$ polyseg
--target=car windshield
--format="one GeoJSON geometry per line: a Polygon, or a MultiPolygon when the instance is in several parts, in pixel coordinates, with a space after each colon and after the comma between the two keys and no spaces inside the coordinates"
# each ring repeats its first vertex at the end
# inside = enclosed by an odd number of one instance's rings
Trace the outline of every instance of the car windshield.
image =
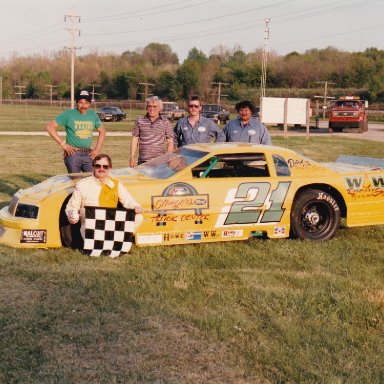
{"type": "Polygon", "coordinates": [[[218,105],[203,105],[203,111],[216,112],[220,111],[220,108],[222,108],[218,105]]]}
{"type": "Polygon", "coordinates": [[[185,148],[180,148],[174,152],[165,154],[161,156],[151,160],[141,165],[136,168],[139,174],[152,178],[165,179],[172,177],[173,175],[194,163],[198,160],[206,156],[208,152],[193,150],[185,148]]]}

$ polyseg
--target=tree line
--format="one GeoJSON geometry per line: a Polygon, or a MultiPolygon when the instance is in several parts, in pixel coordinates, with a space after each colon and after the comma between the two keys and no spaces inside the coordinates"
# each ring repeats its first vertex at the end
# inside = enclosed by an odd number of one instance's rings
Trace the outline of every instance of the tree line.
{"type": "MultiPolygon", "coordinates": [[[[83,88],[94,89],[99,100],[110,99],[118,100],[139,99],[145,94],[143,83],[150,83],[150,92],[168,100],[183,100],[193,93],[200,94],[205,101],[216,101],[218,90],[216,84],[223,83],[222,93],[229,102],[245,98],[258,101],[261,75],[262,50],[258,49],[250,53],[245,53],[240,46],[230,49],[224,46],[218,46],[207,55],[195,47],[190,50],[186,59],[181,64],[177,56],[168,44],[150,43],[145,48],[132,51],[126,51],[121,54],[95,52],[76,58],[75,69],[76,89],[83,88]]],[[[330,96],[349,93],[357,94],[371,101],[384,101],[384,51],[376,48],[368,48],[362,52],[348,52],[329,47],[324,49],[311,49],[303,53],[293,52],[286,55],[279,55],[274,52],[268,53],[266,95],[276,96],[276,89],[281,97],[294,96],[309,97],[324,91],[323,84],[327,80],[330,96]]],[[[16,90],[23,98],[48,99],[51,88],[55,98],[65,99],[70,97],[70,52],[63,50],[49,55],[20,56],[16,54],[0,61],[0,74],[2,81],[2,98],[15,98],[16,90]]]]}

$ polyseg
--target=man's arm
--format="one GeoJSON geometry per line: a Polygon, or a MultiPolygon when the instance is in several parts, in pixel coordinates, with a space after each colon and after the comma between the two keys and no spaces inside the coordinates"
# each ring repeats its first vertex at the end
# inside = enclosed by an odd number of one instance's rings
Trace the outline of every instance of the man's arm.
{"type": "Polygon", "coordinates": [[[76,186],[70,199],[67,204],[65,211],[66,214],[70,223],[74,224],[78,222],[80,217],[79,213],[81,206],[82,199],[80,191],[76,186]]]}
{"type": "Polygon", "coordinates": [[[66,144],[65,140],[61,139],[57,132],[58,123],[54,120],[53,120],[47,124],[46,129],[49,134],[57,144],[59,144],[64,150],[64,148],[66,144]]]}
{"type": "Polygon", "coordinates": [[[100,153],[102,146],[105,140],[106,135],[106,131],[104,126],[102,124],[97,130],[99,134],[95,148],[91,151],[89,156],[92,158],[90,159],[92,159],[100,153]]]}
{"type": "Polygon", "coordinates": [[[118,195],[120,203],[126,208],[129,209],[135,209],[135,213],[142,213],[143,209],[140,205],[132,196],[128,191],[122,184],[123,183],[119,182],[118,189],[118,195]]]}
{"type": "Polygon", "coordinates": [[[174,150],[174,139],[172,138],[170,138],[166,140],[167,142],[167,152],[173,152],[174,150]]]}
{"type": "Polygon", "coordinates": [[[137,164],[135,157],[137,146],[138,148],[139,137],[135,136],[132,136],[130,151],[130,156],[129,163],[130,167],[135,167],[137,164]]]}
{"type": "Polygon", "coordinates": [[[167,128],[166,126],[165,134],[167,146],[167,152],[173,152],[175,148],[174,143],[174,131],[172,127],[170,122],[168,120],[167,128]]]}
{"type": "Polygon", "coordinates": [[[174,147],[177,148],[180,146],[181,146],[181,128],[180,119],[176,124],[174,128],[174,147]]]}
{"type": "Polygon", "coordinates": [[[210,125],[210,133],[214,133],[210,135],[215,139],[216,142],[224,142],[226,141],[226,137],[224,131],[224,130],[219,127],[212,121],[210,125]]]}
{"type": "Polygon", "coordinates": [[[49,134],[53,139],[55,142],[59,144],[62,148],[68,155],[72,155],[76,153],[74,149],[71,145],[67,144],[65,140],[61,139],[57,132],[57,127],[59,126],[55,120],[53,120],[47,124],[46,129],[49,134]]]}

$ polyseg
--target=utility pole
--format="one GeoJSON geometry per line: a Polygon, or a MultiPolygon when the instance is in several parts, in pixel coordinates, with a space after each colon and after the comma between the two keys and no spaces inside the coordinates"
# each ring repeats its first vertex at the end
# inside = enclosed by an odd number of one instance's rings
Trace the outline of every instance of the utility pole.
{"type": "Polygon", "coordinates": [[[76,47],[76,42],[75,40],[76,36],[80,36],[80,31],[77,27],[77,23],[80,23],[80,16],[75,15],[73,14],[73,10],[72,8],[72,13],[69,15],[65,15],[64,17],[64,21],[70,21],[71,23],[71,27],[67,29],[70,33],[72,37],[71,43],[71,47],[66,47],[66,49],[69,49],[71,53],[71,107],[73,110],[74,106],[74,71],[75,53],[77,49],[81,49],[78,47],[76,47]]]}
{"type": "Polygon", "coordinates": [[[15,95],[19,95],[19,100],[21,103],[21,97],[27,93],[22,91],[23,90],[25,90],[26,86],[15,85],[14,88],[18,88],[18,92],[15,92],[15,95]]]}
{"type": "Polygon", "coordinates": [[[218,85],[218,93],[216,94],[210,94],[214,96],[218,95],[217,96],[217,104],[220,105],[221,105],[221,97],[225,97],[229,95],[225,94],[221,94],[221,86],[225,86],[230,84],[229,83],[219,82],[211,82],[211,85],[218,85]]]}
{"type": "Polygon", "coordinates": [[[270,18],[267,18],[264,20],[265,22],[264,37],[264,41],[262,55],[262,72],[261,76],[260,95],[260,105],[262,104],[262,100],[265,96],[266,81],[267,69],[268,49],[269,31],[270,33],[269,26],[270,18]]]}
{"type": "Polygon", "coordinates": [[[96,101],[95,100],[95,95],[100,95],[100,93],[95,92],[95,87],[100,87],[100,85],[96,84],[87,84],[88,86],[92,86],[92,90],[91,92],[92,98],[92,102],[96,101]]]}
{"type": "Polygon", "coordinates": [[[3,78],[4,77],[0,76],[0,105],[2,104],[3,98],[3,78]]]}
{"type": "Polygon", "coordinates": [[[328,85],[331,84],[335,84],[334,82],[324,81],[318,81],[315,83],[320,84],[324,84],[324,95],[322,96],[316,95],[313,97],[318,98],[322,98],[323,100],[323,119],[325,119],[325,111],[327,107],[327,99],[333,99],[333,97],[331,97],[327,96],[328,89],[328,85]]]}
{"type": "Polygon", "coordinates": [[[144,92],[139,92],[139,94],[144,95],[144,100],[146,100],[148,96],[154,95],[151,93],[149,93],[149,87],[151,87],[155,86],[155,84],[147,83],[141,82],[143,83],[139,83],[139,85],[143,85],[144,87],[144,92]]]}
{"type": "Polygon", "coordinates": [[[53,88],[57,88],[57,86],[51,85],[46,85],[44,86],[49,88],[49,92],[44,93],[47,94],[50,96],[50,106],[52,106],[53,94],[53,88]]]}

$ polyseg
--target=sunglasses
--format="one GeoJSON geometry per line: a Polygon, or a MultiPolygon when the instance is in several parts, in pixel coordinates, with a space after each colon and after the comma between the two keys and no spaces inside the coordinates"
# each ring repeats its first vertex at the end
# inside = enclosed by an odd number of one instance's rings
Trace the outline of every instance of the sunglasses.
{"type": "Polygon", "coordinates": [[[194,104],[189,104],[188,107],[191,108],[200,108],[200,105],[194,104]]]}
{"type": "Polygon", "coordinates": [[[109,165],[100,164],[96,164],[95,163],[94,168],[98,169],[102,169],[101,168],[105,170],[108,170],[109,169],[109,165]]]}

